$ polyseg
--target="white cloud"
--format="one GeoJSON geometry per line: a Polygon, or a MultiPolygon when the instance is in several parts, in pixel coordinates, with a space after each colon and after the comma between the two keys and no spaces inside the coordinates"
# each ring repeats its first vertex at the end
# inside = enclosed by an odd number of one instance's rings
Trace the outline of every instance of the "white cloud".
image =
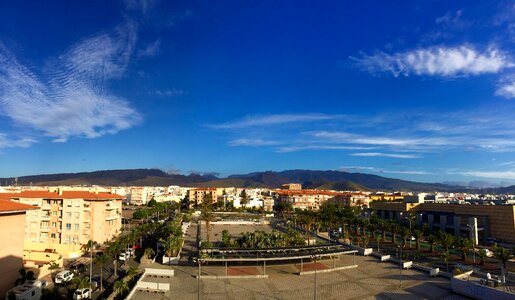
{"type": "Polygon", "coordinates": [[[258,126],[266,126],[283,124],[290,123],[312,122],[336,119],[342,117],[337,115],[330,115],[318,113],[310,113],[306,114],[281,114],[254,116],[248,116],[236,121],[219,124],[209,126],[213,128],[226,129],[232,129],[249,127],[258,126]]]}
{"type": "Polygon", "coordinates": [[[466,176],[481,177],[486,178],[507,179],[515,179],[515,170],[501,171],[476,171],[472,170],[474,171],[469,171],[459,172],[458,174],[466,176]]]}
{"type": "Polygon", "coordinates": [[[173,89],[165,90],[155,90],[153,94],[160,97],[165,97],[174,98],[189,94],[185,91],[180,89],[172,88],[173,89]]]}
{"type": "Polygon", "coordinates": [[[137,54],[138,56],[143,58],[146,57],[153,57],[157,55],[160,51],[160,48],[161,44],[160,40],[156,40],[155,42],[149,44],[144,48],[139,50],[137,54]]]}
{"type": "Polygon", "coordinates": [[[34,139],[29,137],[15,138],[11,137],[4,133],[0,133],[0,149],[7,148],[13,148],[17,147],[26,148],[31,146],[33,144],[38,142],[34,139]]]}
{"type": "Polygon", "coordinates": [[[372,147],[348,146],[330,145],[295,145],[293,146],[285,146],[276,148],[276,151],[280,153],[294,152],[298,151],[311,150],[368,150],[375,149],[372,147]]]}
{"type": "Polygon", "coordinates": [[[115,78],[120,78],[126,71],[136,40],[136,26],[130,23],[109,33],[100,34],[83,40],[73,45],[60,56],[49,63],[47,68],[38,73],[20,63],[10,51],[0,44],[0,110],[1,114],[11,119],[18,126],[35,130],[53,138],[57,142],[63,142],[74,136],[92,138],[114,133],[132,127],[140,121],[141,117],[125,100],[106,91],[106,81],[115,78]]]}
{"type": "Polygon", "coordinates": [[[340,169],[344,171],[352,172],[361,171],[367,171],[370,173],[386,173],[397,174],[416,175],[432,175],[433,173],[428,172],[424,171],[410,170],[387,170],[374,167],[362,166],[342,166],[340,169]]]}
{"type": "Polygon", "coordinates": [[[255,147],[262,146],[268,146],[280,144],[278,142],[269,140],[257,139],[247,139],[241,138],[243,139],[238,139],[230,141],[228,144],[231,146],[251,146],[255,147]]]}
{"type": "Polygon", "coordinates": [[[363,152],[361,153],[353,153],[349,154],[352,156],[371,157],[388,157],[392,158],[411,159],[420,157],[418,155],[410,154],[399,154],[391,153],[371,152],[363,152]]]}
{"type": "Polygon", "coordinates": [[[508,82],[501,85],[496,91],[496,95],[508,98],[515,98],[515,81],[511,81],[513,82],[508,82]]]}
{"type": "Polygon", "coordinates": [[[441,76],[446,77],[450,76],[469,75],[476,75],[486,73],[496,73],[505,68],[513,67],[513,63],[506,54],[494,48],[490,48],[483,52],[480,52],[469,46],[451,47],[437,47],[423,48],[390,54],[380,51],[372,55],[368,55],[364,54],[360,57],[351,57],[357,64],[361,68],[372,73],[390,72],[395,76],[403,75],[407,76],[413,74],[418,75],[441,76]]]}

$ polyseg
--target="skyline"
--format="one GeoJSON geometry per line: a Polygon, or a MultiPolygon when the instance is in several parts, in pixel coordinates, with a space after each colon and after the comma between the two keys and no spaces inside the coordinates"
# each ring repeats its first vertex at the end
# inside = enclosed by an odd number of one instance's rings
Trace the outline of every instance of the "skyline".
{"type": "Polygon", "coordinates": [[[0,3],[0,177],[132,168],[157,168],[178,173],[211,172],[226,175],[268,170],[305,169],[358,172],[422,182],[467,181],[483,180],[515,183],[515,58],[515,5],[509,2],[462,1],[458,2],[405,2],[396,6],[380,3],[301,2],[293,1],[248,3],[225,1],[218,3],[141,1],[132,0],[106,3],[100,1],[88,2],[88,6],[58,1],[42,4],[0,3]]]}

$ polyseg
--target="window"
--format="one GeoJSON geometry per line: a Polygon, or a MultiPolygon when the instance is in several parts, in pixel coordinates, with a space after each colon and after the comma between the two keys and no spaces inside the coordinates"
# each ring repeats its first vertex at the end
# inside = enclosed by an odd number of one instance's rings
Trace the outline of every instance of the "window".
{"type": "Polygon", "coordinates": [[[74,215],[75,219],[79,219],[80,217],[80,213],[79,212],[75,212],[74,215]]]}
{"type": "Polygon", "coordinates": [[[56,222],[52,222],[52,227],[56,227],[56,222]]]}
{"type": "Polygon", "coordinates": [[[48,233],[41,233],[41,239],[48,239],[48,233]]]}
{"type": "Polygon", "coordinates": [[[57,211],[52,211],[52,215],[55,216],[57,216],[57,211]]]}
{"type": "Polygon", "coordinates": [[[73,203],[75,203],[75,207],[80,207],[80,203],[81,205],[80,200],[78,200],[73,203]]]}
{"type": "Polygon", "coordinates": [[[71,219],[72,215],[72,213],[70,212],[66,212],[66,217],[67,219],[71,219]]]}
{"type": "Polygon", "coordinates": [[[51,237],[52,239],[56,238],[56,234],[55,233],[51,233],[51,237]]]}
{"type": "Polygon", "coordinates": [[[79,224],[74,224],[74,230],[79,230],[79,224]]]}
{"type": "Polygon", "coordinates": [[[70,239],[71,241],[70,236],[66,235],[65,238],[65,243],[70,243],[70,239]]]}
{"type": "Polygon", "coordinates": [[[71,230],[71,224],[70,223],[66,223],[66,230],[71,230]]]}
{"type": "Polygon", "coordinates": [[[73,243],[78,243],[78,236],[74,235],[73,238],[73,243]]]}

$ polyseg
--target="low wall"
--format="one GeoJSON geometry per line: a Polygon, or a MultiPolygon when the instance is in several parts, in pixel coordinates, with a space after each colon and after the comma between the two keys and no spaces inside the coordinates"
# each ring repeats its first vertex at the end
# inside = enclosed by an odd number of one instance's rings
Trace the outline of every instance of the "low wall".
{"type": "Polygon", "coordinates": [[[453,292],[461,294],[475,299],[486,300],[494,299],[499,300],[511,300],[515,299],[515,294],[509,293],[474,282],[466,280],[470,274],[466,273],[464,274],[458,275],[451,278],[451,288],[453,292]]]}

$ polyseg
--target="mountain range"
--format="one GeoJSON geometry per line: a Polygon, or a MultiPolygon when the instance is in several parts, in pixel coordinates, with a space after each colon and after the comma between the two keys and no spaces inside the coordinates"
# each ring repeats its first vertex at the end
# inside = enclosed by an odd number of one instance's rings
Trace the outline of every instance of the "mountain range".
{"type": "Polygon", "coordinates": [[[35,175],[12,178],[0,178],[0,185],[94,185],[117,186],[162,186],[175,185],[195,187],[260,187],[277,188],[286,183],[301,183],[303,188],[310,189],[352,190],[373,191],[410,191],[417,192],[452,191],[485,192],[502,194],[507,193],[515,193],[515,186],[484,189],[473,189],[457,185],[437,183],[423,183],[390,178],[369,174],[329,170],[325,171],[307,170],[287,170],[278,172],[274,171],[257,172],[246,174],[233,175],[223,178],[219,178],[213,175],[205,175],[193,173],[189,175],[171,174],[158,169],[126,169],[122,170],[107,170],[90,172],[35,175]]]}

